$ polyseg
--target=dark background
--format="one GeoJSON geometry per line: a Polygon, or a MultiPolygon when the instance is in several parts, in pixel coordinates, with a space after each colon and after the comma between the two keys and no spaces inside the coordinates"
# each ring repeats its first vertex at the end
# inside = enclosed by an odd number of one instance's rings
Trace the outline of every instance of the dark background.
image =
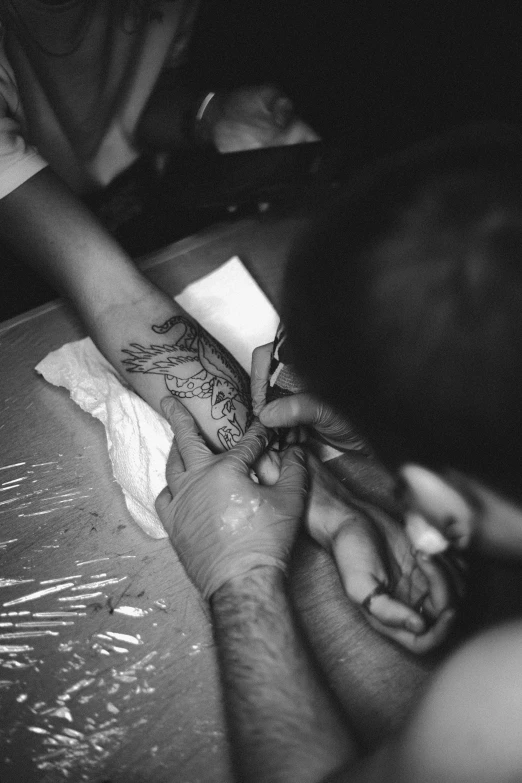
{"type": "Polygon", "coordinates": [[[521,62],[519,7],[516,3],[427,2],[379,2],[355,0],[343,3],[324,0],[315,4],[272,0],[217,1],[206,3],[192,54],[204,72],[207,66],[224,85],[273,79],[288,90],[304,114],[325,138],[351,142],[367,158],[456,124],[490,118],[518,122],[520,114],[521,62]]]}
{"type": "MultiPolygon", "coordinates": [[[[299,112],[319,133],[327,144],[349,151],[350,168],[356,168],[378,156],[467,121],[499,120],[520,124],[521,53],[517,3],[411,2],[334,2],[327,0],[313,4],[290,0],[209,0],[203,4],[191,48],[191,69],[205,87],[219,88],[272,81],[282,86],[293,99],[299,112]]],[[[147,197],[147,178],[139,170],[116,189],[116,201],[129,216],[118,236],[133,255],[194,232],[222,215],[208,211],[183,208],[174,211],[171,200],[161,215],[161,200],[154,203],[154,220],[134,218],[136,188],[147,197]]],[[[56,293],[21,264],[2,262],[3,278],[0,294],[0,320],[55,297],[56,293]]]]}

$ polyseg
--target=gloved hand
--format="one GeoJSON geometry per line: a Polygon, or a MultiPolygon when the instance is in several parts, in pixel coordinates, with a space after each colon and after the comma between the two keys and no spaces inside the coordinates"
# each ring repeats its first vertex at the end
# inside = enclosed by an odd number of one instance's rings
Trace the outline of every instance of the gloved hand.
{"type": "MultiPolygon", "coordinates": [[[[378,505],[390,495],[394,480],[370,455],[369,447],[346,419],[309,393],[302,392],[277,399],[265,405],[272,344],[257,347],[252,355],[251,392],[254,412],[268,428],[292,427],[306,431],[313,451],[315,437],[343,452],[341,469],[351,474],[349,485],[361,485],[365,493],[356,498],[343,484],[344,475],[333,474],[328,462],[322,463],[310,450],[307,456],[310,485],[305,515],[306,527],[311,536],[333,556],[347,597],[358,605],[372,627],[412,651],[418,653],[426,652],[441,642],[447,635],[455,614],[454,603],[460,585],[458,577],[440,561],[415,552],[404,526],[397,518],[398,504],[386,502],[389,513],[378,505]],[[361,497],[372,498],[372,502],[364,502],[361,497]]],[[[271,473],[276,475],[274,456],[271,473]]]]}
{"type": "Polygon", "coordinates": [[[270,363],[273,343],[269,343],[258,347],[253,351],[251,373],[251,395],[254,415],[258,416],[264,425],[271,428],[283,428],[306,427],[310,429],[312,435],[336,449],[343,451],[355,450],[369,452],[368,446],[350,423],[327,405],[308,392],[301,392],[276,399],[266,404],[266,398],[270,363]]]}
{"type": "Polygon", "coordinates": [[[228,580],[260,566],[269,565],[285,569],[304,509],[307,477],[303,453],[299,447],[288,448],[282,459],[279,479],[272,487],[256,484],[249,471],[268,443],[266,428],[255,420],[239,444],[217,456],[210,451],[197,431],[194,420],[179,401],[172,397],[162,400],[162,409],[174,432],[174,440],[166,468],[167,486],[157,498],[156,507],[159,516],[190,578],[207,600],[228,580]]]}

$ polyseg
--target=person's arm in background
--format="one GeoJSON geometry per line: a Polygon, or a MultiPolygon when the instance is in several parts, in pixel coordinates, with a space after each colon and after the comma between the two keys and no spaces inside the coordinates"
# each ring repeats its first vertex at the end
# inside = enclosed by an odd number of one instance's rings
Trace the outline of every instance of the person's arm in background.
{"type": "Polygon", "coordinates": [[[167,295],[142,276],[130,258],[83,204],[49,168],[45,168],[0,200],[0,237],[23,259],[51,281],[70,301],[84,323],[88,333],[108,360],[147,402],[160,413],[160,399],[169,393],[181,396],[212,446],[218,450],[231,447],[245,432],[250,415],[248,376],[231,356],[207,334],[167,295]]]}
{"type": "Polygon", "coordinates": [[[137,143],[141,149],[158,152],[205,144],[212,146],[220,153],[317,141],[319,137],[305,122],[296,115],[292,102],[277,86],[270,84],[216,91],[196,89],[190,80],[175,70],[165,69],[160,75],[153,91],[140,117],[135,134],[137,143]]]}

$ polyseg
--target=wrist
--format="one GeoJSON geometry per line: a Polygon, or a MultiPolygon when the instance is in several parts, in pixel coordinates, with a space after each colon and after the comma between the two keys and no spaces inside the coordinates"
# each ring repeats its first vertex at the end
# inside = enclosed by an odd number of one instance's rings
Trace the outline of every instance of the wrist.
{"type": "Polygon", "coordinates": [[[253,574],[256,573],[256,578],[268,580],[271,573],[285,575],[287,568],[286,561],[270,554],[251,553],[243,556],[236,564],[227,563],[226,559],[207,573],[199,572],[195,581],[204,599],[210,602],[220,590],[233,594],[237,590],[241,591],[248,585],[253,574]]]}
{"type": "Polygon", "coordinates": [[[264,595],[273,595],[274,591],[285,589],[286,579],[286,570],[280,566],[274,565],[258,565],[246,572],[233,576],[221,585],[210,597],[210,602],[213,607],[223,601],[233,598],[239,598],[243,600],[253,597],[260,599],[264,595]]]}
{"type": "Polygon", "coordinates": [[[173,315],[181,313],[181,308],[166,294],[155,286],[146,278],[138,274],[132,279],[122,281],[120,286],[112,285],[110,297],[105,298],[101,296],[93,307],[93,320],[100,328],[113,329],[119,326],[124,330],[129,338],[129,324],[133,325],[132,330],[138,340],[144,338],[144,334],[148,335],[153,323],[161,323],[173,315]]]}

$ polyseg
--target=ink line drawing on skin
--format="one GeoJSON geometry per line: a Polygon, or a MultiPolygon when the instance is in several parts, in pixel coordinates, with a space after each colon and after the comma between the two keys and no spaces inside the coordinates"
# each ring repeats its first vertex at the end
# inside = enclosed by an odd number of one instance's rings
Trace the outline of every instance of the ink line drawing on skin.
{"type": "Polygon", "coordinates": [[[163,375],[168,392],[182,400],[195,399],[208,400],[210,416],[217,421],[223,421],[216,434],[223,449],[228,450],[241,439],[249,425],[251,417],[249,384],[247,375],[229,353],[196,323],[183,316],[173,316],[160,326],[153,325],[152,330],[159,335],[170,332],[168,344],[152,344],[147,347],[132,342],[130,349],[122,349],[128,357],[122,361],[127,371],[163,375]]]}

